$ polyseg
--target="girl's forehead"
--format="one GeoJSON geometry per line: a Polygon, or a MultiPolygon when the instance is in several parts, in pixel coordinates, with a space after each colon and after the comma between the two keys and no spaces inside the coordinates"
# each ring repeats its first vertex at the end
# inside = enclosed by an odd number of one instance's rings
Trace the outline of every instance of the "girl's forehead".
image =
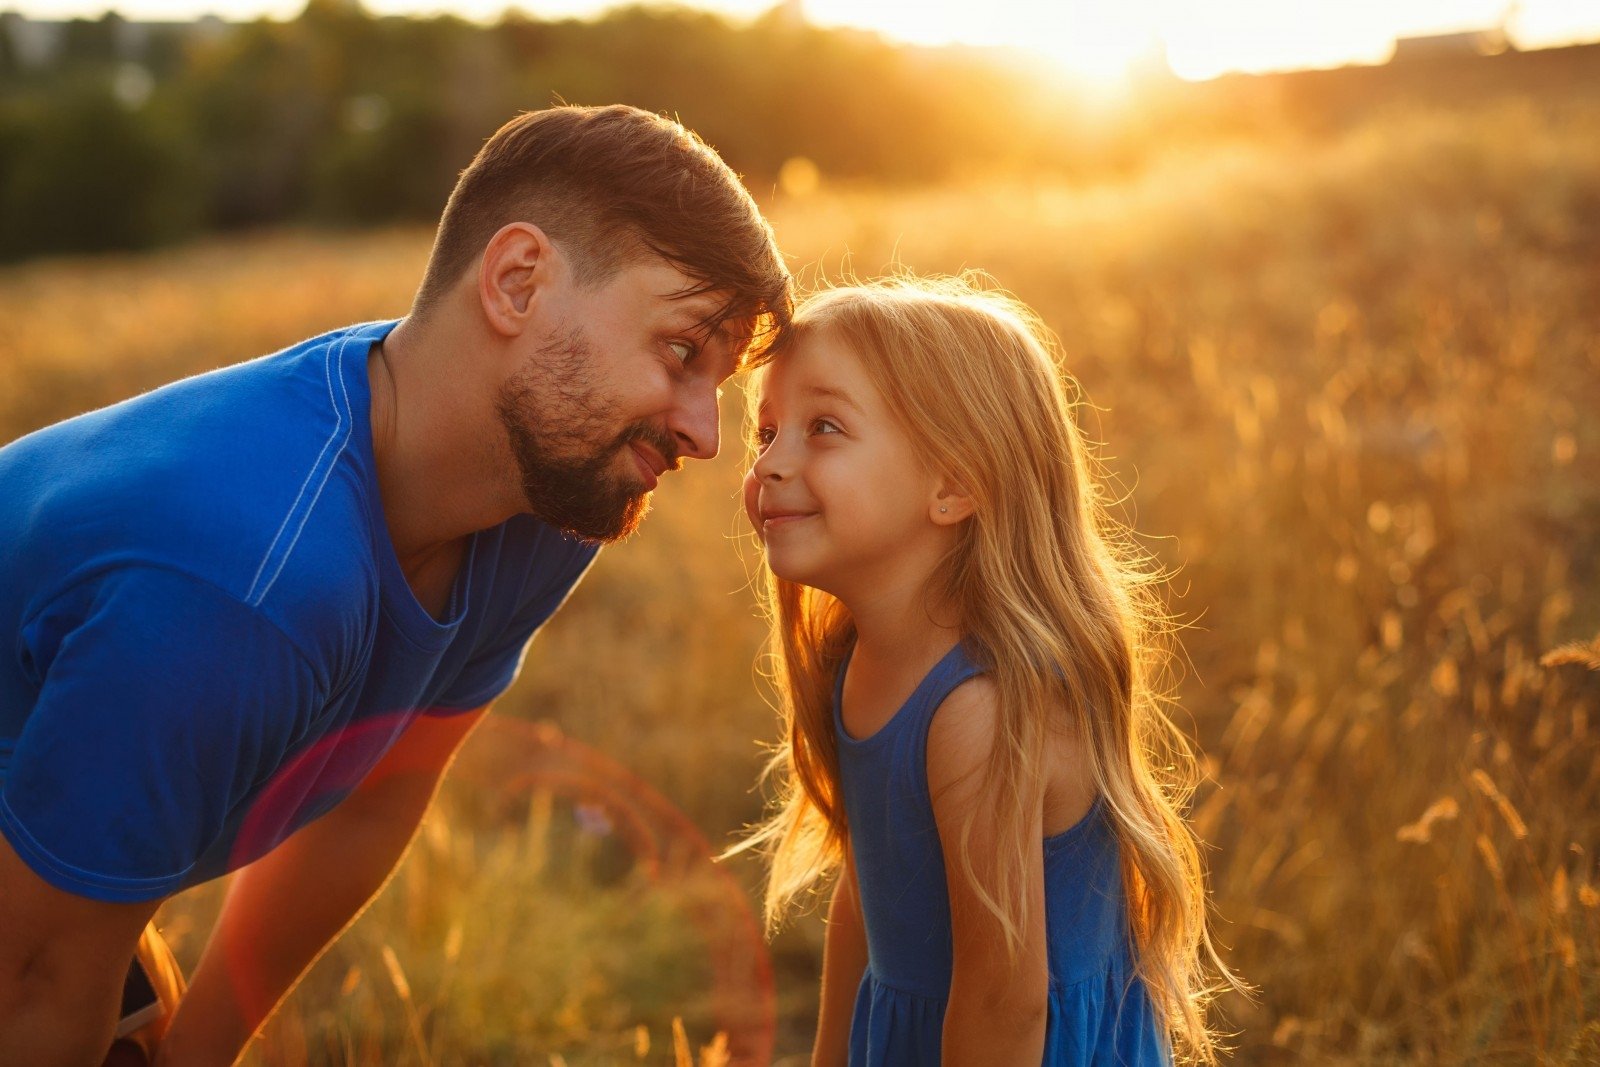
{"type": "Polygon", "coordinates": [[[828,332],[813,331],[804,334],[763,370],[759,390],[764,399],[795,391],[838,390],[853,392],[867,391],[873,389],[854,347],[828,332]]]}

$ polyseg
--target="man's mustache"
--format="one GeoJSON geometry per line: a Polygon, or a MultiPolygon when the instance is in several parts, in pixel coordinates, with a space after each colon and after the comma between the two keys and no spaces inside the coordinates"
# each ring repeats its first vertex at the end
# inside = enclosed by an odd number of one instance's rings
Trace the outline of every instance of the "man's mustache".
{"type": "Polygon", "coordinates": [[[620,449],[635,441],[642,442],[649,445],[659,453],[665,461],[667,471],[676,471],[681,469],[682,464],[677,443],[672,435],[647,423],[638,423],[628,429],[619,437],[616,447],[620,449]]]}

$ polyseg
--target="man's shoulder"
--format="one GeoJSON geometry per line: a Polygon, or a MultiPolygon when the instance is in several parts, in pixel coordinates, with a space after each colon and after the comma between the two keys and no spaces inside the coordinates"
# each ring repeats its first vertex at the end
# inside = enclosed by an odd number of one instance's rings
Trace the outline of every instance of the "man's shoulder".
{"type": "Polygon", "coordinates": [[[366,416],[364,360],[344,351],[352,340],[379,336],[384,324],[366,324],[330,332],[262,358],[177,382],[139,397],[46,428],[0,450],[0,535],[14,550],[9,580],[32,584],[40,595],[93,571],[133,563],[169,567],[198,577],[253,607],[280,611],[286,624],[316,621],[331,608],[359,606],[375,583],[371,562],[371,478],[353,431],[366,416]]]}

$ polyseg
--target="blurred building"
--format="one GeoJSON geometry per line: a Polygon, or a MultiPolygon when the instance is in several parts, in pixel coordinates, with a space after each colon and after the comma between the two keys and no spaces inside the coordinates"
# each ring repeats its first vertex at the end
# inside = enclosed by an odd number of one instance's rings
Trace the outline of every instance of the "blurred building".
{"type": "Polygon", "coordinates": [[[1503,28],[1498,27],[1452,33],[1397,38],[1391,62],[1398,62],[1460,58],[1464,57],[1497,55],[1516,48],[1503,28]]]}
{"type": "Polygon", "coordinates": [[[804,6],[804,0],[781,0],[766,12],[765,18],[776,25],[795,30],[802,29],[810,24],[804,6]]]}
{"type": "Polygon", "coordinates": [[[37,69],[51,66],[61,51],[65,35],[66,23],[29,20],[17,11],[0,12],[0,37],[4,38],[9,53],[22,68],[37,69]]]}
{"type": "Polygon", "coordinates": [[[205,15],[193,21],[177,22],[133,21],[111,12],[96,20],[35,20],[14,11],[0,12],[0,35],[17,65],[26,70],[39,70],[53,67],[68,59],[87,57],[73,53],[101,52],[93,58],[134,63],[146,62],[158,41],[176,38],[213,39],[230,33],[232,25],[215,15],[205,15]]]}
{"type": "Polygon", "coordinates": [[[1456,32],[1397,37],[1391,61],[1442,60],[1498,55],[1516,49],[1507,28],[1520,12],[1521,4],[1514,0],[1506,7],[1497,23],[1492,26],[1456,32]]]}

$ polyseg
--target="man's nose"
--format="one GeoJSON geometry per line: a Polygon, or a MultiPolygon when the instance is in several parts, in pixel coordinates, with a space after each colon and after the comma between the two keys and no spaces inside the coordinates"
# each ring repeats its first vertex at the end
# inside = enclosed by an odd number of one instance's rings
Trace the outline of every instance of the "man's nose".
{"type": "Polygon", "coordinates": [[[681,399],[670,427],[677,441],[680,456],[698,459],[712,459],[719,451],[720,414],[716,386],[695,388],[681,399]]]}

